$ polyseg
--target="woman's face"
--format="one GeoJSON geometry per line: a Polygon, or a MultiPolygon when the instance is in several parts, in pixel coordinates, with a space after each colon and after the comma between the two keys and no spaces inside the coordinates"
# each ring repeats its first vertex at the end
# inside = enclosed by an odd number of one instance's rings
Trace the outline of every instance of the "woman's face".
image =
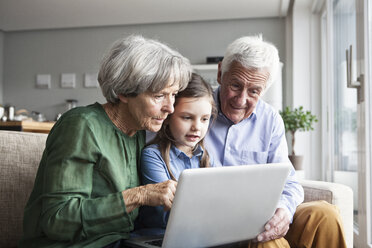
{"type": "Polygon", "coordinates": [[[159,92],[155,93],[146,92],[142,93],[135,97],[130,97],[126,98],[127,103],[129,112],[132,118],[133,123],[137,130],[148,130],[154,132],[159,131],[164,121],[169,114],[173,113],[174,109],[173,105],[175,100],[175,96],[178,92],[179,88],[179,83],[173,83],[159,92]]]}
{"type": "Polygon", "coordinates": [[[191,156],[192,151],[199,141],[203,139],[207,132],[211,115],[212,110],[211,97],[191,98],[181,97],[177,103],[174,113],[170,116],[169,121],[169,125],[170,131],[175,141],[175,146],[186,154],[191,156]]]}

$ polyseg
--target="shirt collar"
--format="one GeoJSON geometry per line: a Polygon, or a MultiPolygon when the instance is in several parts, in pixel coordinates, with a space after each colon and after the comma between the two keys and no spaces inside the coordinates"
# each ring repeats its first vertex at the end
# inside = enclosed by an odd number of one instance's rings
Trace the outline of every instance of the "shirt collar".
{"type": "MultiPolygon", "coordinates": [[[[193,153],[193,157],[196,156],[196,157],[201,156],[202,156],[204,151],[203,152],[203,148],[199,145],[197,145],[197,146],[193,153]]],[[[185,156],[187,156],[184,152],[179,149],[174,145],[172,145],[171,149],[174,154],[178,157],[182,154],[185,156]]]]}

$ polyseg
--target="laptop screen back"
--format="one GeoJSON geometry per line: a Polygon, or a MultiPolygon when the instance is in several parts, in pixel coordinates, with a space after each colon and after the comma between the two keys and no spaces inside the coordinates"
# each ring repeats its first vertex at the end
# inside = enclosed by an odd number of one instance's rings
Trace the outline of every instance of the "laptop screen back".
{"type": "Polygon", "coordinates": [[[273,215],[281,195],[291,164],[262,164],[260,165],[252,165],[194,169],[183,171],[179,180],[162,247],[206,247],[230,243],[254,238],[264,230],[264,225],[273,215]]]}

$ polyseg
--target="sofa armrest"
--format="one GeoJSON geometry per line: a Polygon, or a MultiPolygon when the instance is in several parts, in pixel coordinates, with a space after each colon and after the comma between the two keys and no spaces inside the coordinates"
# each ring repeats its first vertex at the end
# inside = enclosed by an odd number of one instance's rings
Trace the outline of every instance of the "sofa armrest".
{"type": "Polygon", "coordinates": [[[346,242],[348,247],[353,247],[353,208],[353,193],[352,189],[348,186],[342,184],[329,182],[319,181],[303,180],[298,180],[303,187],[305,194],[305,198],[304,202],[319,200],[324,200],[338,207],[340,211],[340,215],[343,222],[346,242]]]}
{"type": "Polygon", "coordinates": [[[22,234],[23,218],[24,209],[30,194],[33,188],[35,178],[39,164],[45,145],[47,134],[30,133],[26,132],[6,131],[0,130],[0,190],[0,247],[16,247],[19,239],[22,234]]]}

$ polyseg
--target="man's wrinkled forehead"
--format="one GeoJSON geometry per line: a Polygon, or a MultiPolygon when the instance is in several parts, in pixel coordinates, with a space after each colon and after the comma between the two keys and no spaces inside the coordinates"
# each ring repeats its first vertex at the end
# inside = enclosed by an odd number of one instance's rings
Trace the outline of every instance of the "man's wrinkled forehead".
{"type": "Polygon", "coordinates": [[[232,62],[228,71],[227,72],[233,77],[237,77],[242,76],[250,82],[255,83],[262,83],[266,84],[270,76],[270,74],[267,68],[263,68],[247,67],[243,66],[240,62],[236,61],[232,62]]]}

